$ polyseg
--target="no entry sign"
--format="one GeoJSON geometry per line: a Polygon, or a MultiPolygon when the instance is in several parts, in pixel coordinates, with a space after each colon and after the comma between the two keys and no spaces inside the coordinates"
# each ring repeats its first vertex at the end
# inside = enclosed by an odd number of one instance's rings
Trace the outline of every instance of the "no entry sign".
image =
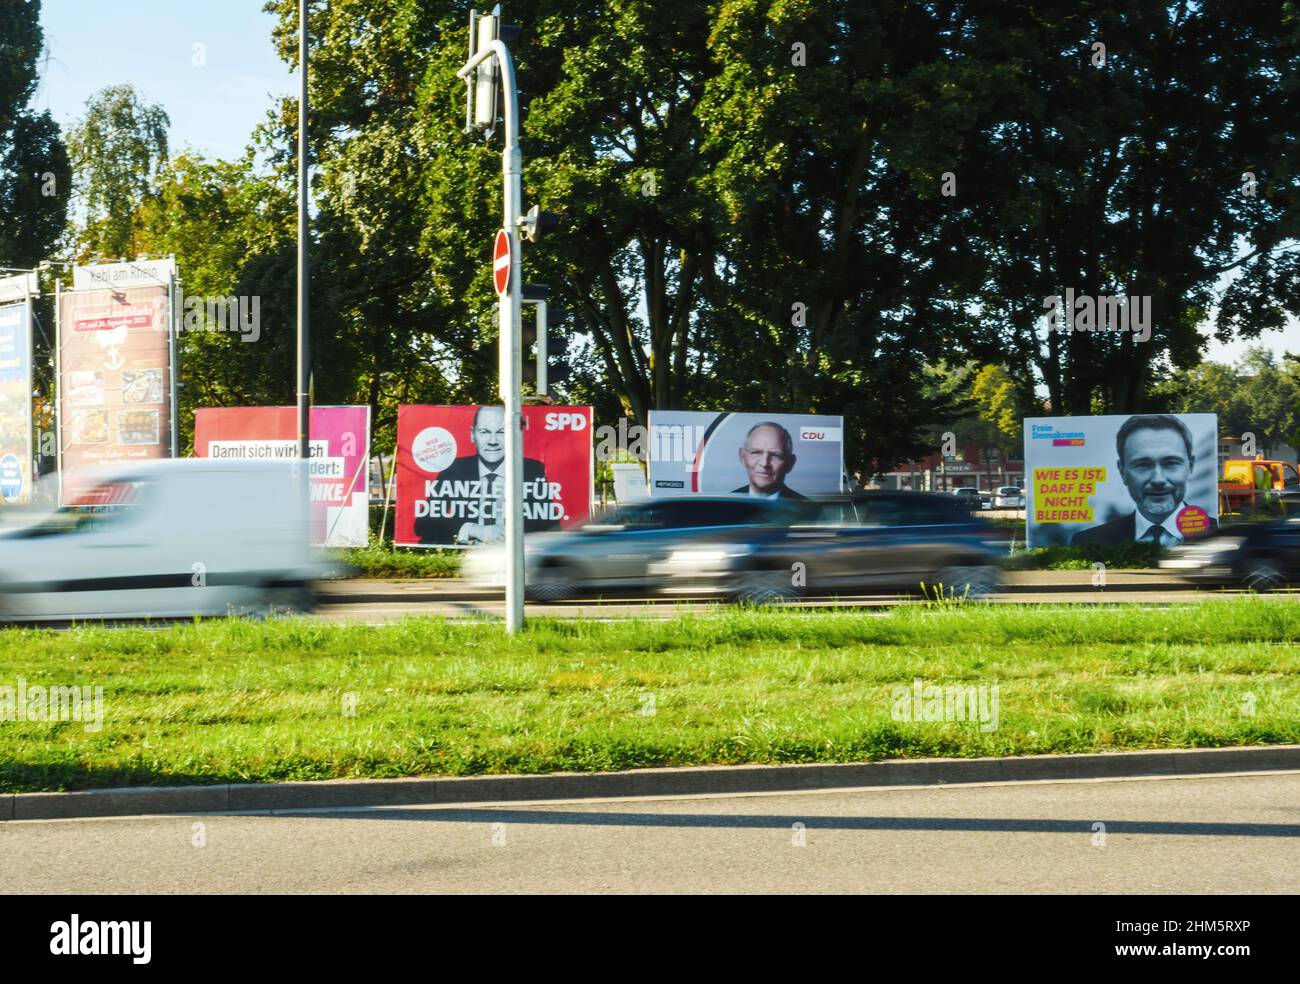
{"type": "Polygon", "coordinates": [[[506,231],[500,230],[496,238],[494,248],[493,271],[495,288],[499,295],[504,295],[509,287],[509,283],[511,263],[510,241],[506,231]]]}

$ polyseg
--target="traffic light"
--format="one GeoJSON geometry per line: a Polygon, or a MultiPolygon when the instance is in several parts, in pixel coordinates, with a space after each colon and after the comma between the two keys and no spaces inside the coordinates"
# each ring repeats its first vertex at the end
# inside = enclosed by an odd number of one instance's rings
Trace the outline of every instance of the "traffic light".
{"type": "MultiPolygon", "coordinates": [[[[494,130],[498,117],[500,78],[499,67],[495,58],[488,58],[476,68],[474,82],[468,88],[467,98],[471,104],[467,113],[467,130],[478,129],[487,131],[490,136],[494,130]]],[[[502,40],[509,48],[517,41],[522,32],[520,26],[501,23],[501,8],[499,4],[490,13],[480,14],[471,9],[470,47],[469,52],[471,60],[482,48],[489,46],[494,40],[502,40]]]]}
{"type": "Polygon", "coordinates": [[[562,216],[555,213],[542,211],[535,204],[519,222],[519,234],[529,242],[538,242],[547,234],[558,229],[562,221],[562,216]]]}
{"type": "Polygon", "coordinates": [[[525,353],[522,368],[522,379],[535,379],[538,395],[547,395],[549,383],[565,381],[570,376],[571,368],[562,358],[567,348],[567,338],[560,331],[569,312],[548,304],[549,289],[546,285],[524,284],[520,287],[523,303],[536,305],[534,316],[525,313],[522,318],[521,350],[525,353]],[[534,345],[538,349],[530,359],[528,353],[533,353],[534,345]]]}

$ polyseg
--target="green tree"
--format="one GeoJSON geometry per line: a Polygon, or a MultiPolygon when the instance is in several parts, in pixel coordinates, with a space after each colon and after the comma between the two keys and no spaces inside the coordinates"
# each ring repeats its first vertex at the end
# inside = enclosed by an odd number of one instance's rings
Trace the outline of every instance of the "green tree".
{"type": "Polygon", "coordinates": [[[1048,0],[1030,10],[1019,4],[967,4],[960,59],[994,67],[972,106],[977,116],[977,138],[964,145],[959,170],[971,195],[966,246],[990,258],[989,283],[981,302],[992,336],[973,355],[1017,368],[1023,391],[1041,379],[1056,413],[1127,412],[1143,409],[1162,362],[1185,368],[1198,362],[1204,341],[1199,332],[1217,301],[1219,336],[1254,335],[1300,309],[1300,254],[1285,246],[1300,230],[1296,193],[1297,84],[1293,70],[1300,40],[1293,3],[1249,2],[1229,5],[1141,0],[1119,6],[1106,0],[1048,0]],[[1044,299],[1071,289],[1090,296],[1122,294],[1151,297],[1151,338],[1141,343],[1130,333],[1043,333],[1044,299]],[[1220,286],[1227,273],[1237,276],[1225,290],[1220,286]]]}
{"type": "Polygon", "coordinates": [[[1023,438],[1022,420],[1024,413],[1018,399],[1014,382],[1002,366],[990,364],[980,368],[971,384],[971,398],[978,408],[979,419],[989,426],[992,444],[1005,451],[1012,451],[1022,444],[1023,438]]]}
{"type": "Polygon", "coordinates": [[[1281,444],[1300,445],[1300,359],[1288,354],[1280,364],[1266,348],[1252,347],[1234,366],[1208,361],[1189,369],[1176,371],[1152,391],[1161,408],[1180,413],[1216,413],[1218,417],[1220,435],[1238,438],[1253,433],[1258,449],[1275,449],[1281,444]]]}
{"type": "Polygon", "coordinates": [[[0,267],[33,267],[46,257],[62,233],[66,219],[70,173],[66,150],[57,126],[48,112],[34,113],[28,107],[38,81],[37,63],[43,44],[39,3],[34,0],[0,0],[0,213],[5,219],[0,225],[0,267]]]}
{"type": "Polygon", "coordinates": [[[87,113],[70,134],[69,145],[78,199],[84,211],[84,221],[77,237],[81,256],[98,255],[108,258],[131,258],[136,255],[135,226],[138,212],[150,194],[168,159],[168,116],[161,106],[143,104],[131,84],[106,87],[87,101],[87,113]]]}

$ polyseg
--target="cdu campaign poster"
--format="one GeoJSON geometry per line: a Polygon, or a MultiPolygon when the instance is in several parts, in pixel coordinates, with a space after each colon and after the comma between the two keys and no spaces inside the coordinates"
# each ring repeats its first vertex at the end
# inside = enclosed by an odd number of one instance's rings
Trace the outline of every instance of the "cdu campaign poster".
{"type": "MultiPolygon", "coordinates": [[[[369,539],[368,513],[369,497],[368,477],[370,417],[369,406],[312,406],[309,419],[310,471],[310,512],[314,543],[328,547],[365,547],[369,539]]],[[[198,408],[195,415],[195,456],[225,460],[295,460],[299,456],[296,407],[198,408]]]]}
{"type": "Polygon", "coordinates": [[[1029,547],[1147,542],[1171,547],[1216,528],[1218,518],[1217,415],[1207,414],[1146,414],[1025,419],[1024,423],[1027,539],[1029,547]]]}
{"type": "Polygon", "coordinates": [[[843,417],[773,413],[729,413],[651,410],[649,416],[648,457],[650,493],[658,496],[697,493],[732,494],[795,499],[842,491],[843,470],[843,417]]]}
{"type": "MultiPolygon", "coordinates": [[[[505,410],[498,406],[433,406],[403,405],[398,411],[395,544],[408,546],[455,547],[504,542],[504,498],[505,410]]],[[[590,516],[593,472],[591,407],[523,406],[523,502],[526,533],[569,529],[590,516]]]]}

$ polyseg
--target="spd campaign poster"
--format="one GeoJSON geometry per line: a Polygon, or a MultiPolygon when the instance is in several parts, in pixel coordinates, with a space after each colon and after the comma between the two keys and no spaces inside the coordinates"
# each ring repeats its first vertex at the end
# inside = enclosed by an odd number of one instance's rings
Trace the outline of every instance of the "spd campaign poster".
{"type": "Polygon", "coordinates": [[[0,305],[0,500],[7,505],[29,502],[32,488],[32,409],[31,312],[30,302],[24,301],[14,304],[0,305]]]}
{"type": "MultiPolygon", "coordinates": [[[[397,436],[395,544],[411,546],[458,547],[504,542],[504,500],[505,410],[498,406],[435,406],[405,405],[399,407],[397,436]]],[[[592,410],[589,406],[523,406],[523,507],[526,533],[567,529],[586,520],[590,516],[593,473],[592,410]]]]}
{"type": "MultiPolygon", "coordinates": [[[[315,544],[329,547],[365,547],[368,541],[370,407],[366,406],[312,406],[309,417],[311,522],[315,544]]],[[[195,456],[225,460],[296,460],[298,453],[296,407],[248,407],[244,408],[201,408],[195,414],[195,456]]]]}
{"type": "Polygon", "coordinates": [[[71,478],[81,468],[170,456],[170,337],[172,321],[167,286],[96,289],[60,293],[59,300],[57,385],[63,502],[76,497],[71,478]]]}
{"type": "Polygon", "coordinates": [[[732,413],[651,410],[649,416],[649,438],[646,450],[651,496],[730,493],[793,499],[842,491],[843,472],[843,418],[839,416],[804,415],[779,413],[732,413]]]}
{"type": "Polygon", "coordinates": [[[1024,421],[1027,539],[1029,547],[1076,544],[1149,542],[1171,547],[1216,528],[1218,521],[1217,415],[1208,414],[1146,414],[1045,418],[1028,418],[1024,421]]]}

